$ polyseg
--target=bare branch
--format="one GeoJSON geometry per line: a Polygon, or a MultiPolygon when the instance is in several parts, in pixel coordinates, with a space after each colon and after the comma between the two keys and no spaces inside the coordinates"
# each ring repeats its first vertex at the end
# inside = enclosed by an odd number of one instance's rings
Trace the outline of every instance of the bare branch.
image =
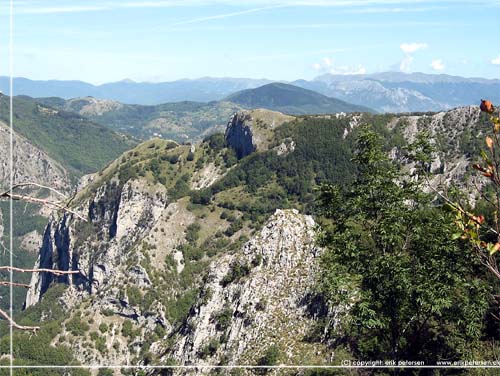
{"type": "Polygon", "coordinates": [[[64,198],[64,199],[68,199],[68,197],[64,194],[57,190],[51,187],[47,186],[34,182],[25,182],[21,183],[18,183],[13,185],[12,190],[16,189],[17,188],[24,188],[29,186],[33,186],[39,188],[48,190],[64,198]]]}
{"type": "Polygon", "coordinates": [[[452,202],[449,198],[444,195],[437,189],[433,187],[430,183],[426,177],[427,186],[428,185],[430,189],[434,192],[440,197],[449,205],[454,209],[458,211],[477,224],[498,236],[499,234],[496,230],[483,224],[478,222],[476,218],[471,214],[462,208],[459,204],[452,202]]]}
{"type": "Polygon", "coordinates": [[[42,199],[34,197],[23,195],[11,193],[10,191],[3,192],[5,193],[0,194],[0,198],[3,197],[18,201],[20,200],[39,204],[47,206],[52,206],[59,209],[72,214],[76,216],[87,223],[87,219],[78,213],[64,205],[59,202],[52,201],[47,199],[42,199]]]}
{"type": "Polygon", "coordinates": [[[40,327],[38,326],[23,326],[16,323],[4,310],[0,309],[0,316],[4,317],[9,323],[11,326],[21,330],[24,330],[31,331],[36,334],[36,331],[40,329],[40,327]]]}
{"type": "Polygon", "coordinates": [[[73,274],[77,274],[81,272],[78,270],[71,270],[65,271],[54,269],[41,268],[33,269],[27,269],[9,266],[0,266],[0,271],[6,270],[7,271],[14,271],[24,273],[35,273],[46,272],[51,273],[57,276],[64,275],[73,274]]]}
{"type": "Polygon", "coordinates": [[[0,286],[8,286],[19,287],[30,288],[30,285],[28,284],[19,283],[6,281],[0,281],[0,286]]]}

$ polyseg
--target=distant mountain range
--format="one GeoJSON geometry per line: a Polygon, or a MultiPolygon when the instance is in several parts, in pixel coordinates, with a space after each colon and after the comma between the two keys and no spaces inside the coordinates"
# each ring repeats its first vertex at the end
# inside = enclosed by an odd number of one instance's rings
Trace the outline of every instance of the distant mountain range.
{"type": "MultiPolygon", "coordinates": [[[[386,72],[366,75],[336,75],[326,74],[309,81],[305,80],[298,80],[288,83],[354,104],[368,107],[380,112],[440,111],[464,105],[477,104],[481,98],[487,98],[495,102],[500,102],[500,80],[490,80],[482,78],[467,78],[442,74],[436,75],[417,73],[386,72]]],[[[60,97],[66,99],[89,96],[132,104],[153,105],[170,102],[187,101],[209,102],[221,100],[241,90],[252,89],[275,82],[265,79],[229,78],[208,78],[188,79],[158,83],[141,83],[127,80],[95,86],[91,84],[79,81],[35,81],[24,78],[14,78],[14,91],[16,95],[22,94],[34,97],[60,97]]],[[[8,77],[0,77],[0,91],[8,93],[8,77]]]]}
{"type": "MultiPolygon", "coordinates": [[[[97,98],[114,100],[124,103],[131,104],[152,105],[170,102],[188,101],[207,102],[221,99],[239,90],[258,87],[271,82],[270,80],[263,80],[240,78],[211,78],[207,77],[193,80],[186,79],[170,82],[155,83],[137,82],[127,80],[99,85],[94,85],[80,81],[61,81],[57,80],[37,81],[24,78],[14,78],[14,95],[27,95],[31,97],[60,97],[66,99],[91,96],[97,98]]],[[[9,90],[9,77],[0,77],[0,91],[7,94],[9,90]]]]}
{"type": "Polygon", "coordinates": [[[288,84],[280,83],[271,83],[257,88],[242,90],[227,97],[226,101],[238,104],[245,108],[251,109],[260,108],[265,108],[289,114],[299,115],[308,114],[317,114],[347,112],[372,112],[374,111],[366,107],[345,102],[341,100],[323,95],[311,90],[288,84]]]}
{"type": "Polygon", "coordinates": [[[352,103],[367,106],[381,112],[405,112],[440,111],[466,105],[477,104],[481,98],[487,98],[495,102],[500,102],[500,80],[489,80],[481,78],[466,78],[441,74],[433,75],[418,73],[407,74],[399,72],[388,72],[366,75],[334,75],[328,74],[320,76],[311,81],[302,80],[294,81],[292,84],[352,103]]]}

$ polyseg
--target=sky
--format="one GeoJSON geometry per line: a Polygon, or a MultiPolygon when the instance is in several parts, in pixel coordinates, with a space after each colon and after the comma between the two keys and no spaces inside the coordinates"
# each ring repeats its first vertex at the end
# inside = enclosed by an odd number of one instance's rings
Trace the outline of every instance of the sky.
{"type": "MultiPolygon", "coordinates": [[[[405,0],[206,0],[67,0],[13,0],[12,75],[35,79],[80,80],[96,84],[127,79],[154,82],[203,77],[244,77],[282,80],[311,79],[324,73],[355,74],[389,71],[440,73],[471,77],[500,78],[500,0],[469,0],[455,1],[405,0]]],[[[4,0],[0,5],[0,75],[9,75],[9,3],[4,0]]]]}

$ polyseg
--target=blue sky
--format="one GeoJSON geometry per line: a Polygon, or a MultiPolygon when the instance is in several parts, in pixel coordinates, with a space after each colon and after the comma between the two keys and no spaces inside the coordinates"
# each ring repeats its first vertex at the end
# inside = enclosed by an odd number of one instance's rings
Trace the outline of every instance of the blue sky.
{"type": "MultiPolygon", "coordinates": [[[[103,83],[129,78],[139,81],[161,81],[208,76],[266,78],[280,80],[309,79],[324,73],[370,73],[392,70],[500,78],[500,1],[466,0],[458,1],[398,0],[244,0],[240,1],[218,0],[112,0],[30,1],[14,0],[14,75],[37,79],[76,79],[94,83],[103,83]]],[[[0,7],[0,75],[8,75],[8,8],[5,0],[0,7]]]]}

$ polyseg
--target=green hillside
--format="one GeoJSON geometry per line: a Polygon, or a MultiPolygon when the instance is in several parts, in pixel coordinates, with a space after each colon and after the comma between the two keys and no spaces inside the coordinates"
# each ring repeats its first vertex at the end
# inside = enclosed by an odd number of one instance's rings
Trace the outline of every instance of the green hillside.
{"type": "MultiPolygon", "coordinates": [[[[74,113],[58,110],[41,104],[28,97],[14,97],[13,110],[14,118],[13,122],[14,130],[66,167],[74,175],[81,175],[97,171],[126,150],[132,147],[136,142],[128,137],[121,135],[106,127],[102,126],[74,113]]],[[[0,94],[0,121],[9,124],[9,97],[0,94]]]]}
{"type": "Polygon", "coordinates": [[[90,97],[78,98],[68,100],[53,97],[36,99],[47,105],[62,110],[77,113],[91,120],[123,133],[129,134],[140,139],[148,139],[152,137],[160,137],[180,141],[201,139],[206,133],[210,133],[217,127],[223,129],[231,115],[242,108],[238,105],[226,102],[215,102],[205,103],[188,101],[155,105],[145,105],[125,104],[114,101],[102,100],[90,97]]]}
{"type": "Polygon", "coordinates": [[[265,108],[289,114],[294,114],[298,115],[305,114],[327,114],[342,112],[376,112],[366,107],[352,104],[333,98],[325,96],[316,92],[291,85],[282,83],[272,83],[253,89],[242,90],[227,97],[226,100],[250,109],[259,108],[265,108]]]}

